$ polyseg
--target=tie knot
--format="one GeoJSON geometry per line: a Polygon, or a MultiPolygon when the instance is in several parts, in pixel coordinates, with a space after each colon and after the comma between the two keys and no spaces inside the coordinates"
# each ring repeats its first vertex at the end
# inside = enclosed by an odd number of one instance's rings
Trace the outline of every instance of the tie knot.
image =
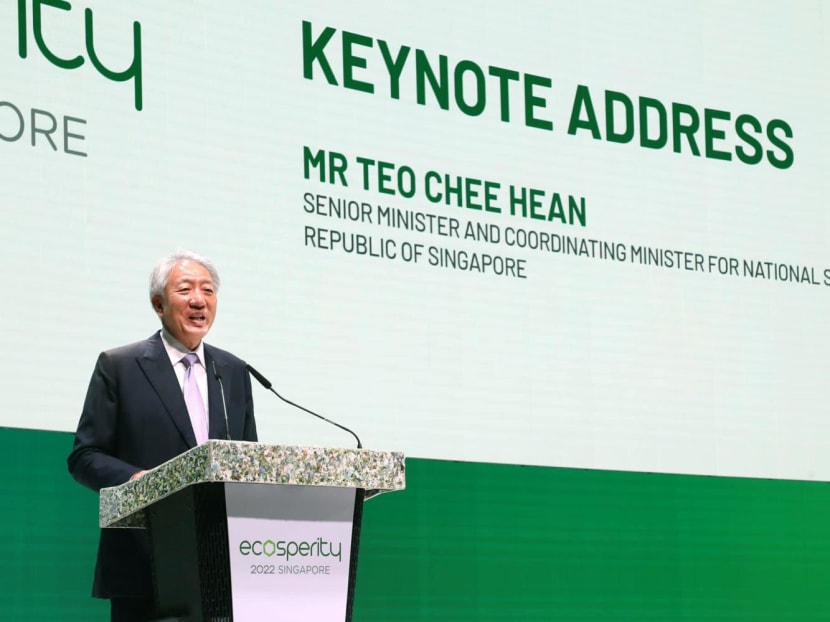
{"type": "Polygon", "coordinates": [[[198,354],[191,352],[184,356],[181,360],[183,364],[184,364],[186,368],[190,368],[191,366],[199,361],[198,354]]]}

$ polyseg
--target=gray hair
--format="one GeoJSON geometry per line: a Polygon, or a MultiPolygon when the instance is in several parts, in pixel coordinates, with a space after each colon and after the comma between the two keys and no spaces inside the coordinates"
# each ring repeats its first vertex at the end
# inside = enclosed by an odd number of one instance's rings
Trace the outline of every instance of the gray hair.
{"type": "Polygon", "coordinates": [[[151,300],[155,296],[164,296],[164,291],[171,272],[176,265],[183,261],[192,261],[199,264],[205,268],[210,275],[216,290],[218,291],[220,284],[220,279],[216,268],[212,261],[208,258],[188,250],[180,250],[158,260],[150,276],[150,282],[149,291],[151,300]]]}

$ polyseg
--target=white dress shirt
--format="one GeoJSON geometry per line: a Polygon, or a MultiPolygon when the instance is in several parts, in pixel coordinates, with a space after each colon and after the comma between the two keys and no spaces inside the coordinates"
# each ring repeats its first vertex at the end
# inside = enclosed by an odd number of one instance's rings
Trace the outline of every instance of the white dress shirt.
{"type": "Polygon", "coordinates": [[[180,388],[183,389],[184,377],[186,372],[186,368],[182,360],[184,356],[192,352],[198,356],[199,362],[194,364],[192,374],[195,376],[205,408],[205,415],[209,418],[207,376],[204,354],[204,345],[201,341],[195,350],[189,350],[169,333],[166,328],[162,328],[161,335],[162,341],[177,377],[180,388]]]}

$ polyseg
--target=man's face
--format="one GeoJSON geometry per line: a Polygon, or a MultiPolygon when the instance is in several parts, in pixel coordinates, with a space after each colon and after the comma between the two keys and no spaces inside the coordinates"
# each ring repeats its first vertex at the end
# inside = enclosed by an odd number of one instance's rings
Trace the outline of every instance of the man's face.
{"type": "Polygon", "coordinates": [[[152,299],[152,304],[163,324],[176,340],[192,350],[197,347],[212,325],[216,311],[217,301],[215,286],[208,271],[200,264],[189,260],[185,260],[176,265],[171,272],[166,283],[163,296],[156,295],[152,299]]]}

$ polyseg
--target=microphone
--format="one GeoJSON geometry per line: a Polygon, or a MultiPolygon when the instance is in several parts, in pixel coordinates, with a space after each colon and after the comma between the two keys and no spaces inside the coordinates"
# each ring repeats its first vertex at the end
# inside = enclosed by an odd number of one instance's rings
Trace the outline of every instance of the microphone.
{"type": "Polygon", "coordinates": [[[222,401],[224,416],[226,427],[226,435],[228,441],[232,440],[230,434],[226,401],[225,396],[224,389],[220,374],[216,365],[215,360],[212,360],[211,362],[214,375],[219,384],[222,401]]]}
{"type": "Polygon", "coordinates": [[[265,389],[270,391],[275,394],[278,398],[284,402],[318,418],[351,434],[357,440],[357,449],[362,449],[362,444],[357,434],[350,429],[291,401],[280,395],[273,387],[271,382],[249,364],[246,364],[247,370],[265,389]]]}

